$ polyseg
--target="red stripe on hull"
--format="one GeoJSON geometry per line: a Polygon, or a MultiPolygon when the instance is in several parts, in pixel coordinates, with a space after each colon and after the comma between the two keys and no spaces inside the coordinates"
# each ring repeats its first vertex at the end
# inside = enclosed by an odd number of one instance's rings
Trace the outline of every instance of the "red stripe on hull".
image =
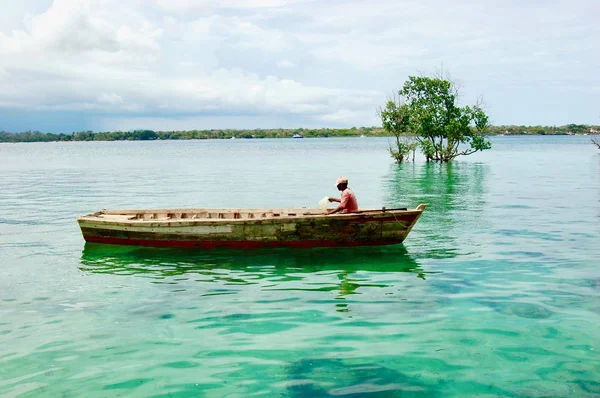
{"type": "Polygon", "coordinates": [[[248,241],[188,241],[166,240],[142,240],[92,236],[84,238],[87,242],[109,244],[162,247],[199,248],[203,249],[226,248],[244,249],[288,247],[297,248],[331,247],[342,246],[365,246],[388,245],[402,243],[398,240],[385,240],[354,242],[341,242],[328,240],[268,242],[248,241]]]}

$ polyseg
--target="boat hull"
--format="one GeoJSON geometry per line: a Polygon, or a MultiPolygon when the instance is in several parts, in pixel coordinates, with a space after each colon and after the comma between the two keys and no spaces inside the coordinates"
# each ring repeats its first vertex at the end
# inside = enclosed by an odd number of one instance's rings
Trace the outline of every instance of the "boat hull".
{"type": "Polygon", "coordinates": [[[259,210],[248,211],[240,210],[219,211],[193,210],[136,210],[101,212],[81,217],[77,219],[84,238],[87,242],[111,244],[163,247],[177,247],[211,249],[216,248],[236,248],[240,249],[288,247],[299,248],[322,247],[388,245],[402,243],[420,216],[425,206],[421,205],[415,210],[368,210],[355,213],[327,215],[320,213],[299,214],[297,211],[278,214],[271,211],[259,210]],[[203,218],[189,218],[201,214],[203,218]],[[214,214],[217,218],[212,218],[209,214],[214,214]]]}
{"type": "Polygon", "coordinates": [[[349,241],[343,242],[331,240],[291,241],[232,241],[192,240],[175,240],[153,239],[138,239],[98,236],[89,236],[85,238],[87,242],[93,243],[157,247],[180,248],[215,249],[223,248],[242,249],[273,248],[279,248],[283,247],[294,248],[338,247],[390,245],[401,243],[401,239],[353,242],[349,241]]]}

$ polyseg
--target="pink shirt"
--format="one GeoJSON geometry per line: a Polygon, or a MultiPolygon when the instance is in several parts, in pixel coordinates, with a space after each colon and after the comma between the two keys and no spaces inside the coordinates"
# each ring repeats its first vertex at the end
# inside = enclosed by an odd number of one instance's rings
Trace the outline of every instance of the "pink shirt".
{"type": "Polygon", "coordinates": [[[358,205],[357,200],[354,193],[347,187],[342,193],[341,197],[340,206],[343,209],[343,213],[353,212],[358,210],[358,205]]]}

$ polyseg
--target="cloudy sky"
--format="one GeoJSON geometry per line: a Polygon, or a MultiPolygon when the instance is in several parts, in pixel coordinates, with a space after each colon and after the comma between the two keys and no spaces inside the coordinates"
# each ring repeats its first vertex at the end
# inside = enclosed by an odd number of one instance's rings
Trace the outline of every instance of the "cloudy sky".
{"type": "Polygon", "coordinates": [[[204,128],[346,127],[379,125],[376,109],[401,86],[409,75],[430,74],[442,67],[462,86],[461,103],[470,105],[482,95],[493,124],[560,125],[570,123],[600,124],[600,1],[596,0],[251,0],[0,0],[0,130],[17,132],[31,129],[51,132],[148,128],[159,130],[204,128]]]}

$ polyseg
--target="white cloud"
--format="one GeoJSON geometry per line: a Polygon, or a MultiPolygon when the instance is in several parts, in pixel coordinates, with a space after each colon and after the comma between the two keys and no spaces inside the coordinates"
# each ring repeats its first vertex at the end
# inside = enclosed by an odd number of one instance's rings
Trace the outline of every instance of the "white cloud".
{"type": "MultiPolygon", "coordinates": [[[[493,5],[487,3],[396,0],[329,2],[283,0],[215,1],[179,1],[55,0],[44,8],[39,5],[50,0],[28,0],[31,8],[22,7],[20,23],[10,23],[0,14],[0,108],[38,109],[87,110],[128,113],[137,118],[147,113],[168,120],[169,115],[188,115],[187,120],[214,115],[258,116],[290,121],[355,125],[377,124],[375,110],[392,90],[397,90],[408,74],[427,73],[442,65],[464,82],[466,103],[482,93],[501,114],[493,120],[521,122],[522,115],[511,114],[506,109],[527,109],[527,103],[543,88],[545,96],[571,102],[580,115],[593,115],[592,95],[598,95],[600,56],[596,42],[600,29],[593,16],[600,12],[600,6],[592,0],[558,0],[544,6],[511,2],[493,5]]],[[[546,109],[547,114],[529,115],[540,119],[537,124],[560,116],[559,103],[546,109]]]]}
{"type": "Polygon", "coordinates": [[[97,98],[97,102],[99,103],[103,103],[111,105],[115,105],[122,104],[123,102],[123,98],[117,94],[115,93],[101,93],[97,98]]]}
{"type": "Polygon", "coordinates": [[[180,12],[184,12],[188,13],[200,10],[204,11],[211,10],[218,8],[233,9],[246,9],[277,8],[295,4],[311,2],[311,0],[246,0],[242,1],[238,0],[155,0],[156,4],[165,11],[178,13],[180,12]]]}
{"type": "Polygon", "coordinates": [[[278,67],[283,68],[292,68],[296,67],[296,64],[294,62],[287,60],[282,60],[277,63],[277,65],[278,67]]]}
{"type": "Polygon", "coordinates": [[[354,41],[346,40],[340,40],[328,46],[322,46],[315,49],[312,53],[317,57],[326,61],[333,61],[345,63],[360,68],[368,68],[396,66],[408,66],[413,65],[415,60],[420,60],[424,57],[429,56],[430,52],[428,49],[409,44],[401,47],[375,43],[363,37],[356,37],[354,41]]]}
{"type": "MultiPolygon", "coordinates": [[[[97,10],[89,0],[56,0],[46,12],[31,18],[27,29],[1,35],[3,55],[11,56],[3,61],[3,69],[19,72],[28,81],[17,89],[8,90],[0,83],[0,103],[4,106],[35,109],[88,110],[111,110],[117,105],[121,111],[160,113],[234,112],[268,114],[274,112],[302,115],[314,115],[336,111],[331,107],[354,106],[351,100],[346,105],[337,99],[359,96],[371,98],[374,104],[377,93],[335,89],[303,84],[295,80],[278,78],[274,75],[263,76],[237,68],[205,70],[197,67],[205,56],[200,52],[189,60],[177,61],[179,54],[174,54],[174,59],[164,60],[160,53],[165,51],[161,44],[163,29],[141,17],[136,24],[126,24],[118,18],[111,18],[110,7],[116,8],[119,3],[106,0],[102,10],[97,10]]],[[[197,19],[186,26],[177,39],[193,44],[231,41],[231,47],[259,51],[278,51],[286,47],[279,30],[261,28],[252,22],[236,17],[227,18],[216,15],[197,19]]],[[[294,65],[287,59],[281,66],[289,67],[294,65]]]]}
{"type": "Polygon", "coordinates": [[[198,18],[191,22],[187,28],[180,28],[175,32],[179,39],[197,43],[202,41],[216,42],[231,48],[257,50],[275,52],[280,51],[288,46],[283,32],[277,29],[272,29],[261,27],[250,21],[237,17],[225,17],[218,15],[198,18]]]}
{"type": "Polygon", "coordinates": [[[55,0],[50,8],[41,14],[28,18],[25,30],[14,30],[9,34],[0,32],[0,55],[23,55],[32,59],[38,57],[42,54],[65,55],[73,54],[79,56],[83,54],[94,52],[114,53],[120,51],[144,51],[148,49],[159,49],[156,41],[162,34],[161,29],[156,28],[138,13],[124,8],[120,10],[118,16],[114,17],[118,1],[108,0],[93,2],[89,0],[55,0]],[[137,22],[131,24],[130,18],[137,22]]]}
{"type": "Polygon", "coordinates": [[[206,12],[211,10],[214,2],[211,0],[155,0],[158,7],[167,12],[176,13],[188,13],[197,11],[206,12]]]}
{"type": "Polygon", "coordinates": [[[328,122],[345,122],[353,120],[356,120],[356,114],[353,112],[346,110],[340,110],[335,112],[327,114],[321,115],[321,119],[328,122]]]}

